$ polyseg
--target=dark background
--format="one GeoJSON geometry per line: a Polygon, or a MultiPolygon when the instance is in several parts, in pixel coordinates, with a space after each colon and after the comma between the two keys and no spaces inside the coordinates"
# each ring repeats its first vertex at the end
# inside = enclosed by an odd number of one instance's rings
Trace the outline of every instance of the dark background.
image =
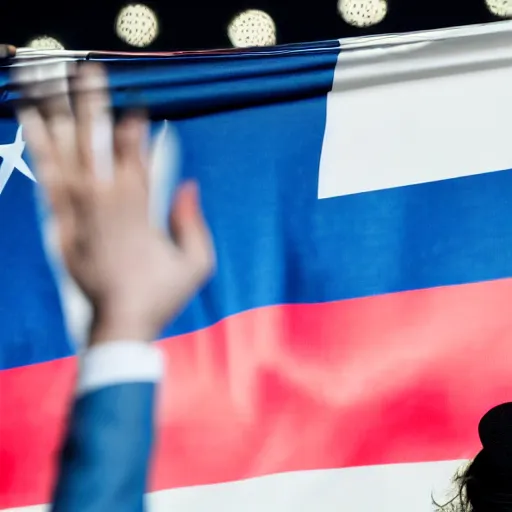
{"type": "MultiPolygon", "coordinates": [[[[274,18],[278,31],[277,38],[278,44],[334,39],[350,36],[419,30],[482,23],[498,20],[488,10],[484,0],[388,0],[388,15],[381,24],[365,29],[348,26],[338,14],[336,0],[219,0],[140,0],[156,11],[160,24],[160,36],[145,51],[162,51],[231,47],[225,30],[232,17],[240,11],[251,8],[264,10],[274,18]]],[[[0,0],[0,42],[23,47],[33,37],[44,34],[57,38],[67,49],[80,50],[135,50],[119,40],[115,33],[114,24],[117,14],[126,1],[114,0],[91,0],[84,2],[69,0],[65,3],[54,0],[49,0],[29,3],[21,0],[0,0]]]]}

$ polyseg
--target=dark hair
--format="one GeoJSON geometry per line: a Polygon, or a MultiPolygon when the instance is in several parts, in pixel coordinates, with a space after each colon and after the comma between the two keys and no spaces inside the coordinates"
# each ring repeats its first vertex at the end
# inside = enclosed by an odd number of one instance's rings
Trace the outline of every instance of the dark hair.
{"type": "Polygon", "coordinates": [[[432,495],[432,500],[437,512],[476,512],[473,508],[469,498],[468,497],[468,483],[472,478],[472,468],[473,462],[471,462],[463,467],[459,468],[453,478],[453,482],[455,489],[455,494],[447,501],[443,503],[438,503],[432,495]]]}
{"type": "Polygon", "coordinates": [[[483,449],[468,465],[457,472],[453,480],[456,487],[456,495],[442,506],[433,500],[439,512],[512,512],[512,478],[510,472],[498,468],[483,449]]]}
{"type": "Polygon", "coordinates": [[[478,432],[482,448],[473,461],[455,475],[454,482],[456,489],[456,495],[449,501],[442,506],[433,500],[439,512],[512,512],[512,402],[497,405],[488,411],[479,422],[478,432]]]}

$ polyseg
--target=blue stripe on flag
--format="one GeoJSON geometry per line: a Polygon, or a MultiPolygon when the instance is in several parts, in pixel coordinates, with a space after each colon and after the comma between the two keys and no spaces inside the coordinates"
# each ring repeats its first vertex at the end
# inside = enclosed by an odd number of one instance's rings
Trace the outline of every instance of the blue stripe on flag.
{"type": "MultiPolygon", "coordinates": [[[[508,191],[512,188],[512,173],[507,171],[325,200],[317,200],[318,171],[326,114],[326,95],[224,112],[175,122],[175,126],[182,145],[181,151],[185,177],[194,176],[201,182],[204,206],[216,239],[218,267],[216,276],[203,292],[163,334],[179,334],[207,326],[224,317],[253,308],[272,304],[328,301],[444,285],[481,281],[512,276],[512,200],[508,191]]],[[[43,255],[36,222],[31,182],[15,172],[0,197],[0,293],[1,329],[0,368],[9,368],[70,355],[70,349],[65,337],[56,291],[43,255]]],[[[0,123],[0,144],[14,141],[16,126],[12,121],[0,123]]],[[[340,147],[340,169],[343,169],[343,151],[340,147]]],[[[324,88],[327,74],[321,71],[324,88]]]]}

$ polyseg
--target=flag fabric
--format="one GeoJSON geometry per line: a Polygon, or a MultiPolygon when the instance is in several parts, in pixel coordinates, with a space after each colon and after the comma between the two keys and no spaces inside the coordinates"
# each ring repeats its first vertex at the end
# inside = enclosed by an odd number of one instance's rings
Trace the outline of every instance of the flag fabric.
{"type": "MultiPolygon", "coordinates": [[[[487,409],[511,398],[510,359],[512,355],[512,149],[510,142],[512,67],[512,26],[509,22],[458,29],[251,50],[148,55],[87,54],[86,59],[106,62],[115,107],[139,104],[151,110],[156,137],[167,120],[179,139],[181,175],[199,180],[204,209],[215,239],[218,265],[215,276],[157,342],[166,357],[167,375],[162,387],[157,444],[149,500],[153,511],[315,511],[432,510],[431,495],[442,498],[455,468],[478,451],[477,423],[487,409]]],[[[36,200],[37,176],[10,108],[14,93],[6,86],[0,109],[0,330],[0,509],[41,511],[48,501],[54,472],[54,456],[60,440],[76,368],[76,348],[66,326],[72,313],[45,254],[36,200]]],[[[0,69],[0,85],[9,86],[8,68],[0,69]]],[[[33,57],[21,55],[15,63],[29,65],[33,57]]]]}

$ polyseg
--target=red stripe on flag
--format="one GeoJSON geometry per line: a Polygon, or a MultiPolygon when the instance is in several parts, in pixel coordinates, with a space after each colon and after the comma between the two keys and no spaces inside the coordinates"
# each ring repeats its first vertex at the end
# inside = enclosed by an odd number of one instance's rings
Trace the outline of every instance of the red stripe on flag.
{"type": "MultiPolygon", "coordinates": [[[[152,490],[226,481],[279,472],[295,470],[466,458],[478,449],[476,426],[480,417],[491,405],[512,399],[510,363],[512,356],[512,279],[460,286],[431,289],[324,304],[274,306],[243,312],[204,330],[160,342],[168,362],[168,374],[163,386],[160,432],[152,490]]],[[[59,440],[76,361],[68,359],[0,372],[0,435],[1,451],[0,508],[48,502],[51,477],[51,455],[59,440]]]]}

